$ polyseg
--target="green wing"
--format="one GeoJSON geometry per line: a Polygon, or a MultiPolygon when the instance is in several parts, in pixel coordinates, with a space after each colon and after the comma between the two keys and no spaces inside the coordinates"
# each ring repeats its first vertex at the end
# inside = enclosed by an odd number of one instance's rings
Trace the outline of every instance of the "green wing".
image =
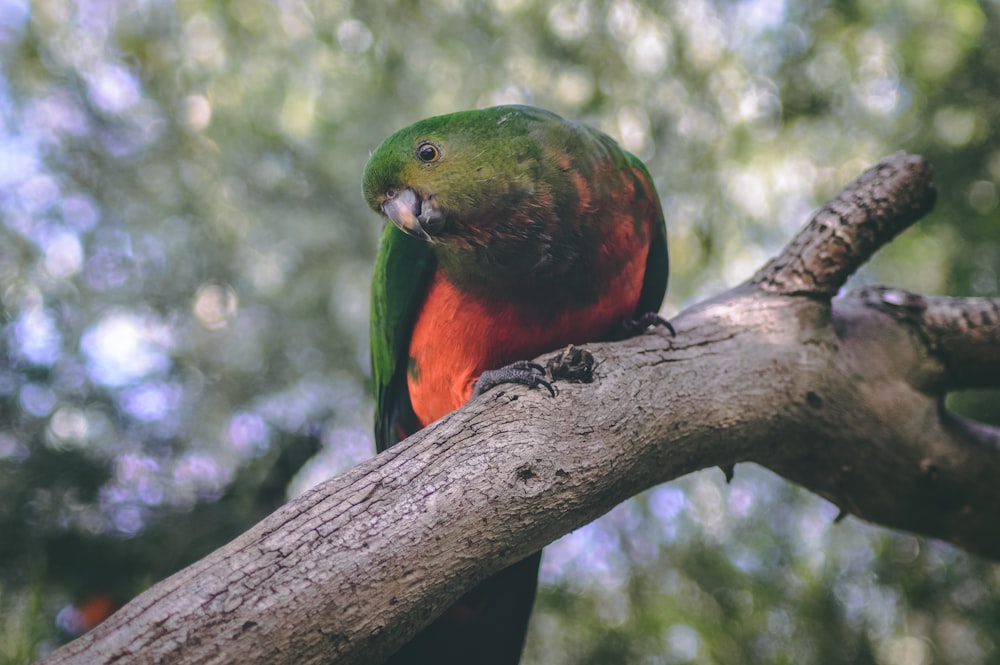
{"type": "MultiPolygon", "coordinates": [[[[582,128],[601,143],[606,157],[598,157],[591,161],[587,160],[585,154],[581,156],[578,168],[583,174],[606,173],[608,164],[603,160],[610,160],[615,171],[633,180],[635,198],[632,213],[637,216],[644,216],[655,210],[657,221],[647,254],[643,284],[634,314],[637,319],[645,314],[658,312],[665,296],[669,273],[669,263],[666,231],[661,202],[652,177],[642,160],[620,146],[614,139],[600,131],[583,125],[575,125],[582,128]]],[[[609,183],[609,187],[617,187],[617,178],[595,180],[597,176],[591,175],[588,180],[600,187],[601,182],[609,183]]]]}
{"type": "MultiPolygon", "coordinates": [[[[666,290],[669,272],[668,250],[665,223],[660,203],[656,201],[655,209],[659,212],[660,219],[649,247],[643,284],[635,314],[637,317],[649,312],[659,312],[666,290]]],[[[652,178],[645,166],[639,159],[630,153],[623,151],[634,175],[647,181],[649,185],[648,191],[652,192],[652,196],[658,197],[652,178]]]]}
{"type": "Polygon", "coordinates": [[[668,279],[669,265],[667,243],[664,223],[657,226],[656,234],[652,239],[648,253],[643,285],[637,307],[636,312],[637,317],[649,312],[658,312],[661,306],[665,295],[668,279]]]}
{"type": "Polygon", "coordinates": [[[370,333],[371,358],[375,395],[375,438],[378,451],[383,451],[420,427],[413,413],[406,383],[406,372],[409,344],[415,317],[423,301],[435,264],[431,249],[426,242],[405,235],[391,224],[386,224],[377,254],[373,276],[370,333]]]}

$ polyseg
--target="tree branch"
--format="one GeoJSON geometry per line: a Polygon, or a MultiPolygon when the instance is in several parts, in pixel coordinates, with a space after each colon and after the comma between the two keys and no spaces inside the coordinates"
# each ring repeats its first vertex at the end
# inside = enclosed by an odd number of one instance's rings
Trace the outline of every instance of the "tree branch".
{"type": "Polygon", "coordinates": [[[931,182],[932,170],[924,157],[898,152],[867,171],[850,183],[833,199],[821,208],[790,244],[751,279],[751,283],[763,290],[777,294],[814,296],[830,298],[843,286],[848,278],[881,247],[932,209],[936,198],[931,182]]]}
{"type": "Polygon", "coordinates": [[[947,376],[940,377],[945,382],[944,389],[956,390],[997,387],[1000,374],[1000,346],[996,342],[1000,334],[1000,308],[996,299],[925,297],[894,289],[871,287],[863,293],[868,304],[912,326],[915,332],[922,337],[929,350],[945,362],[948,369],[947,376]]]}
{"type": "Polygon", "coordinates": [[[677,337],[653,332],[619,343],[588,346],[599,361],[592,384],[561,383],[558,398],[519,387],[496,388],[389,450],[292,501],[228,545],[145,592],[95,630],[51,655],[43,663],[374,663],[390,654],[471,586],[651,486],[705,467],[755,460],[869,521],[942,538],[983,556],[1000,560],[1000,535],[994,520],[1000,509],[1000,434],[991,428],[959,419],[942,408],[944,392],[959,386],[997,386],[998,300],[924,298],[896,290],[865,290],[829,300],[850,272],[927,208],[933,196],[923,160],[897,154],[856,181],[821,212],[789,247],[749,282],[681,313],[674,321],[677,337]]]}

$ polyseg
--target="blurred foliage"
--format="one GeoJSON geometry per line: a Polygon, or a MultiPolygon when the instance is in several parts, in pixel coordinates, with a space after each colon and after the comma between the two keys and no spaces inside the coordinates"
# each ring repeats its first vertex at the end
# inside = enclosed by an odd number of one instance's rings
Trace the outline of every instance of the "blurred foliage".
{"type": "MultiPolygon", "coordinates": [[[[379,223],[361,200],[359,180],[368,152],[391,131],[427,115],[498,103],[530,102],[601,127],[647,161],[660,189],[669,225],[672,267],[666,314],[746,278],[808,218],[809,211],[882,156],[901,148],[928,155],[937,170],[937,212],[885,249],[854,283],[882,282],[929,293],[997,296],[1000,261],[1000,4],[965,0],[633,1],[354,2],[158,0],[0,0],[0,663],[23,663],[86,628],[138,591],[233,537],[288,497],[372,454],[367,376],[367,292],[379,223]]],[[[893,665],[997,663],[1000,619],[1000,572],[946,545],[834,519],[835,508],[756,469],[741,466],[731,487],[709,470],[653,490],[548,548],[526,663],[875,663],[893,665]]],[[[973,392],[952,401],[970,415],[1000,423],[1000,396],[973,392]]]]}

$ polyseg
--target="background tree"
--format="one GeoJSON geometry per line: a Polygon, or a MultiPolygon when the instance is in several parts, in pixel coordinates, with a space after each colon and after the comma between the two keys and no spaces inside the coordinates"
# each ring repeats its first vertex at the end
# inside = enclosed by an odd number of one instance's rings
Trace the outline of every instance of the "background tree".
{"type": "MultiPolygon", "coordinates": [[[[747,278],[824,199],[884,154],[902,148],[929,156],[941,197],[934,214],[888,247],[854,283],[880,282],[928,293],[997,295],[1000,260],[1000,136],[989,130],[1000,121],[1000,9],[995,2],[706,2],[397,2],[86,2],[0,1],[0,355],[0,658],[23,663],[85,626],[100,599],[119,602],[240,532],[286,498],[372,454],[367,371],[367,290],[378,224],[361,199],[359,177],[369,150],[391,131],[426,115],[499,102],[527,101],[602,127],[647,161],[665,201],[673,271],[665,314],[747,278]]],[[[652,490],[548,548],[526,662],[779,662],[978,663],[996,658],[1000,579],[993,568],[947,545],[870,528],[852,519],[833,525],[836,509],[758,469],[740,467],[730,487],[718,472],[704,472],[652,490]]],[[[954,396],[953,406],[982,419],[1000,423],[1000,399],[994,392],[954,396]]]]}

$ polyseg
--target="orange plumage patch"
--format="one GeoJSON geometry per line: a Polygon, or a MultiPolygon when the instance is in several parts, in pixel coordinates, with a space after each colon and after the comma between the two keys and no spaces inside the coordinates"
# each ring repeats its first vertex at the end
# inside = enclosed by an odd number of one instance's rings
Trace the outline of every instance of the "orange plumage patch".
{"type": "Polygon", "coordinates": [[[506,300],[489,300],[461,291],[439,271],[434,275],[413,330],[409,350],[411,369],[407,378],[412,407],[422,427],[463,405],[471,396],[475,381],[484,370],[497,368],[518,360],[529,359],[571,343],[578,344],[605,339],[622,320],[634,316],[643,282],[650,231],[636,227],[631,218],[625,217],[608,226],[594,270],[608,276],[596,301],[587,307],[559,309],[560,303],[552,302],[552,311],[539,312],[537,306],[506,300]]]}
{"type": "Polygon", "coordinates": [[[80,614],[81,626],[84,632],[88,631],[101,623],[114,612],[117,606],[114,600],[108,594],[92,594],[77,608],[80,614]]]}

